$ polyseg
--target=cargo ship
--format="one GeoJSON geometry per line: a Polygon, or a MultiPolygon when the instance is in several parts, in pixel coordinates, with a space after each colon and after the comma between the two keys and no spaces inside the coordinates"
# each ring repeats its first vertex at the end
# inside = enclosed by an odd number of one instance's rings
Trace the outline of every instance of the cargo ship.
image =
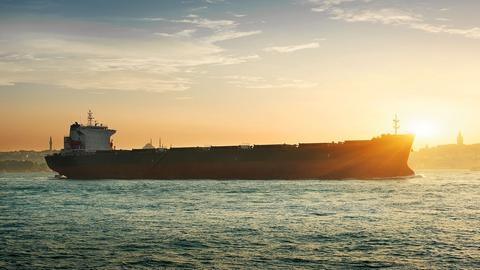
{"type": "Polygon", "coordinates": [[[367,140],[350,140],[342,142],[256,145],[211,146],[207,147],[146,147],[149,149],[115,150],[111,138],[116,131],[94,121],[90,110],[88,116],[88,124],[83,125],[76,122],[70,126],[69,136],[64,138],[64,148],[59,152],[45,157],[49,167],[60,175],[70,179],[204,179],[233,180],[245,179],[258,180],[284,179],[289,180],[316,179],[373,179],[392,178],[413,176],[414,172],[407,164],[414,138],[413,134],[397,134],[398,127],[398,118],[394,120],[395,134],[386,134],[367,140]]]}

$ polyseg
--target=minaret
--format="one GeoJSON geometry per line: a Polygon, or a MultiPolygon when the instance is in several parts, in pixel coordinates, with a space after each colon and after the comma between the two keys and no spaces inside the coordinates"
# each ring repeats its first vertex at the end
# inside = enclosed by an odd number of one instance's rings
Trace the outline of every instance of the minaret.
{"type": "Polygon", "coordinates": [[[464,145],[464,139],[461,131],[460,130],[457,136],[457,145],[464,145]]]}
{"type": "Polygon", "coordinates": [[[393,120],[394,125],[393,126],[395,133],[396,136],[398,133],[398,131],[400,127],[399,122],[400,124],[400,120],[398,118],[397,114],[396,114],[394,119],[393,120]]]}
{"type": "Polygon", "coordinates": [[[49,151],[52,151],[53,147],[52,148],[53,144],[52,138],[50,135],[49,142],[49,151]]]}

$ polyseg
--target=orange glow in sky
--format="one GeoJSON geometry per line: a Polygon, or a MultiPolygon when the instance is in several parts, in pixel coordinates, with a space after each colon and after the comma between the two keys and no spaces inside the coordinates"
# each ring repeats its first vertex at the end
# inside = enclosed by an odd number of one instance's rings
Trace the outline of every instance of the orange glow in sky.
{"type": "Polygon", "coordinates": [[[99,121],[119,131],[112,137],[117,148],[139,148],[151,139],[155,143],[161,137],[165,145],[217,145],[251,143],[284,143],[340,141],[350,139],[369,139],[384,133],[393,133],[392,120],[397,113],[401,121],[400,133],[416,133],[415,148],[431,145],[454,143],[457,134],[461,129],[467,144],[480,142],[478,64],[480,60],[480,22],[477,12],[480,6],[476,1],[425,1],[421,4],[399,2],[395,5],[386,1],[296,1],[278,0],[273,7],[272,1],[155,1],[128,7],[119,5],[107,6],[60,2],[56,5],[16,6],[0,4],[0,112],[2,119],[0,138],[0,151],[24,149],[46,149],[51,135],[56,149],[60,149],[70,124],[75,121],[86,122],[86,112],[91,109],[99,121]]]}

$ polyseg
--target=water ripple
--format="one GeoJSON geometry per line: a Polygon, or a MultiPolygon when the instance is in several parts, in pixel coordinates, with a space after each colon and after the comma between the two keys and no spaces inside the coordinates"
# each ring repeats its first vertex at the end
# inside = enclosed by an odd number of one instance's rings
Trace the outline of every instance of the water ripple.
{"type": "Polygon", "coordinates": [[[50,174],[0,174],[0,268],[11,269],[140,269],[175,268],[188,269],[211,268],[251,269],[386,268],[398,269],[427,268],[444,268],[475,269],[480,265],[480,173],[471,172],[425,171],[420,177],[403,180],[375,181],[163,181],[146,180],[138,181],[109,180],[97,181],[53,180],[50,174]]]}

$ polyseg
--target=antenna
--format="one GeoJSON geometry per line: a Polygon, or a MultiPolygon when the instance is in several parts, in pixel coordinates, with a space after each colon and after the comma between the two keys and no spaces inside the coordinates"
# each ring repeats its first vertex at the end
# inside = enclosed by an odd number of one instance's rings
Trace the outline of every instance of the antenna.
{"type": "Polygon", "coordinates": [[[394,122],[393,126],[395,133],[396,136],[398,133],[398,131],[400,127],[399,122],[400,124],[400,120],[398,118],[397,114],[395,114],[395,118],[393,120],[393,124],[394,122]]]}
{"type": "Polygon", "coordinates": [[[94,118],[93,115],[93,114],[90,109],[88,113],[88,119],[87,117],[88,121],[88,126],[92,126],[92,122],[94,118]]]}

